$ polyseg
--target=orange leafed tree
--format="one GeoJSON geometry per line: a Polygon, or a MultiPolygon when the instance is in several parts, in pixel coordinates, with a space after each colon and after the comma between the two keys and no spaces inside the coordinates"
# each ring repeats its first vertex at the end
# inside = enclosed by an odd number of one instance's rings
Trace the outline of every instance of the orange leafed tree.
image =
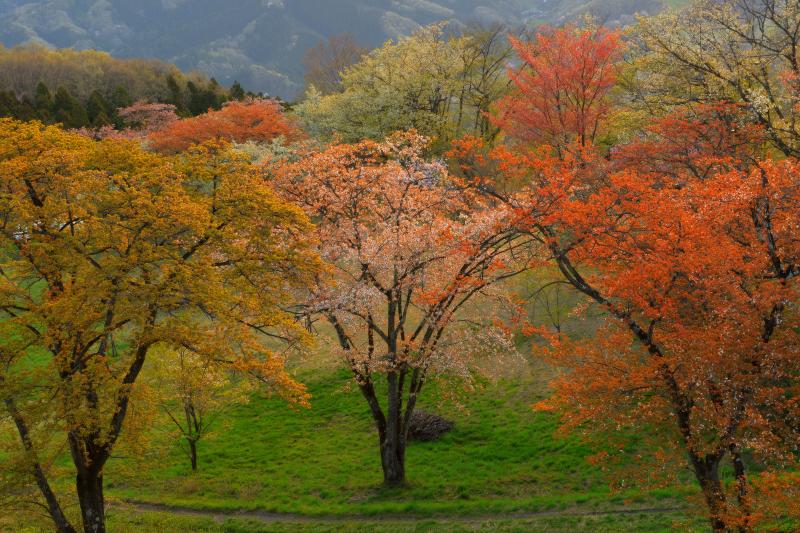
{"type": "Polygon", "coordinates": [[[545,144],[562,149],[573,142],[583,146],[594,141],[609,111],[608,92],[614,86],[618,69],[617,62],[621,57],[620,34],[601,27],[582,29],[568,26],[556,29],[546,29],[537,34],[534,40],[526,41],[511,38],[511,43],[523,65],[510,73],[516,90],[499,103],[496,120],[512,138],[537,144],[545,144]]]}
{"type": "Polygon", "coordinates": [[[229,142],[244,142],[248,141],[265,142],[281,137],[291,141],[301,137],[301,132],[290,118],[285,115],[279,103],[274,100],[260,99],[241,102],[229,102],[219,110],[212,110],[205,114],[169,123],[164,128],[149,134],[148,139],[150,145],[155,151],[165,153],[175,153],[186,150],[189,146],[211,140],[221,140],[229,142]]]}
{"type": "Polygon", "coordinates": [[[320,264],[306,237],[313,229],[303,211],[276,197],[249,163],[220,145],[196,147],[175,160],[143,151],[138,143],[121,140],[94,141],[53,127],[4,120],[0,122],[0,339],[0,397],[18,432],[25,464],[59,532],[73,531],[49,482],[48,467],[52,460],[42,443],[59,436],[70,453],[76,475],[76,490],[85,532],[105,532],[103,486],[104,468],[121,436],[137,381],[147,358],[157,355],[156,347],[187,350],[212,364],[221,364],[264,381],[291,401],[306,402],[306,390],[285,372],[283,356],[263,342],[268,335],[300,340],[304,333],[283,307],[298,287],[308,283],[320,264]]]}
{"type": "MultiPolygon", "coordinates": [[[[793,464],[793,444],[800,437],[796,401],[800,363],[797,345],[798,318],[791,302],[797,301],[800,243],[794,236],[800,213],[800,164],[797,160],[771,161],[759,156],[759,131],[737,107],[720,103],[663,118],[631,145],[612,149],[612,162],[565,119],[563,132],[551,131],[547,137],[530,137],[531,126],[553,111],[553,101],[541,97],[540,87],[553,73],[542,72],[543,80],[517,80],[517,108],[538,110],[497,119],[516,142],[482,159],[474,143],[462,142],[456,152],[466,162],[462,169],[474,176],[482,191],[512,207],[529,234],[546,246],[564,281],[605,312],[600,334],[588,339],[570,339],[549,335],[553,360],[570,371],[554,381],[555,396],[539,405],[562,414],[565,428],[608,435],[628,426],[650,436],[647,462],[662,469],[682,455],[694,473],[715,531],[751,530],[772,502],[759,500],[748,470],[752,458],[771,467],[780,480],[781,465],[793,464]],[[735,482],[727,485],[719,472],[727,464],[735,474],[735,482]],[[511,182],[518,184],[514,190],[504,190],[498,185],[511,182]]],[[[563,36],[558,48],[540,51],[579,64],[597,64],[592,58],[606,54],[604,40],[588,39],[586,34],[576,29],[563,36]]],[[[607,94],[613,79],[597,73],[576,78],[587,84],[580,94],[607,94]]],[[[579,116],[583,109],[580,100],[560,99],[556,109],[566,117],[579,116]]],[[[609,100],[596,102],[599,109],[611,110],[609,100]]],[[[655,471],[644,468],[642,477],[658,478],[655,471]]]]}
{"type": "Polygon", "coordinates": [[[479,322],[490,319],[485,312],[471,315],[473,327],[467,328],[457,320],[473,300],[487,295],[492,285],[526,268],[526,261],[514,262],[514,252],[524,250],[527,239],[508,224],[515,216],[503,205],[494,205],[469,192],[440,163],[423,160],[427,140],[415,134],[397,134],[381,143],[367,141],[354,145],[336,145],[282,168],[275,185],[287,198],[301,205],[316,222],[322,256],[334,265],[335,283],[320,285],[308,303],[308,313],[325,319],[334,328],[341,352],[369,406],[378,432],[384,481],[388,486],[405,483],[405,454],[409,422],[426,381],[443,375],[469,380],[470,363],[477,356],[513,350],[503,329],[479,322]],[[385,401],[381,401],[379,380],[385,380],[385,401]]]}

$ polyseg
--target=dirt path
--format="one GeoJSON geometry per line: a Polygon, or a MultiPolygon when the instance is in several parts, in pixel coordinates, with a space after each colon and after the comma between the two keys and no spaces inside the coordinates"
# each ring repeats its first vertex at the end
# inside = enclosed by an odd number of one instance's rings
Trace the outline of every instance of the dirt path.
{"type": "Polygon", "coordinates": [[[150,512],[159,512],[180,515],[211,518],[218,522],[223,522],[229,518],[243,518],[255,520],[265,523],[291,522],[302,523],[341,522],[412,522],[423,520],[444,520],[452,522],[471,523],[505,520],[521,520],[549,516],[591,516],[653,514],[678,512],[684,509],[676,507],[652,508],[628,508],[597,511],[558,511],[554,510],[520,513],[503,513],[476,515],[453,515],[439,514],[425,515],[403,514],[361,515],[356,514],[344,515],[326,515],[314,516],[254,510],[224,511],[216,511],[202,510],[186,507],[126,500],[122,505],[141,511],[150,512]]]}

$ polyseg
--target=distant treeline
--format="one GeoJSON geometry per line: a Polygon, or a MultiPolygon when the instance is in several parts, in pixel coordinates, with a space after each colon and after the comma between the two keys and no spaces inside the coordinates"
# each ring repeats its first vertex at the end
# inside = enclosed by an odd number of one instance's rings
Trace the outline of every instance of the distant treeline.
{"type": "Polygon", "coordinates": [[[138,101],[173,104],[180,116],[196,116],[212,109],[219,109],[225,101],[243,99],[247,94],[238,82],[228,89],[221,86],[213,79],[199,73],[184,73],[174,65],[158,60],[132,59],[117,59],[104,52],[66,49],[51,49],[36,45],[5,48],[0,45],[0,115],[25,120],[37,119],[47,123],[61,123],[68,128],[98,127],[111,124],[121,126],[117,110],[138,101]]]}

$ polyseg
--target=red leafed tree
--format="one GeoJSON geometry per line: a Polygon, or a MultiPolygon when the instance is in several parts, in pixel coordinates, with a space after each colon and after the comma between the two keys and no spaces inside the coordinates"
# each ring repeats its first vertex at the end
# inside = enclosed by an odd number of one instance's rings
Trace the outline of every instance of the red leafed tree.
{"type": "MultiPolygon", "coordinates": [[[[626,426],[649,437],[650,454],[642,454],[652,468],[643,468],[641,477],[657,478],[682,455],[696,478],[714,531],[749,530],[767,514],[771,501],[759,501],[768,485],[750,476],[748,468],[755,459],[780,478],[780,465],[792,464],[800,417],[796,402],[800,364],[796,329],[800,324],[792,303],[798,300],[800,242],[795,237],[800,216],[800,161],[772,161],[758,156],[759,132],[735,106],[720,104],[674,114],[658,121],[631,146],[614,149],[611,163],[565,119],[563,132],[551,131],[548,137],[529,136],[530,125],[552,111],[551,101],[540,96],[552,73],[540,72],[544,80],[518,84],[517,108],[537,110],[499,118],[507,134],[521,141],[495,151],[487,161],[470,153],[462,170],[474,174],[481,190],[512,207],[531,236],[545,244],[564,281],[605,312],[599,334],[584,340],[550,336],[553,360],[570,371],[554,381],[554,396],[539,406],[559,412],[566,428],[607,437],[626,426]],[[736,478],[728,485],[719,472],[728,466],[736,478]],[[495,185],[511,182],[519,185],[509,192],[495,185]],[[494,179],[487,179],[481,168],[492,170],[494,179]],[[572,143],[552,146],[547,141],[572,143]]],[[[580,49],[589,62],[606,48],[603,40],[587,42],[582,33],[574,32],[548,54],[568,57],[580,49]]],[[[581,77],[587,85],[580,94],[606,94],[613,80],[600,75],[581,77]]],[[[583,109],[579,100],[562,100],[558,110],[564,117],[579,116],[583,109]]],[[[464,142],[459,151],[474,151],[474,144],[464,142]]],[[[595,114],[599,123],[591,129],[603,128],[602,115],[595,114]]]]}
{"type": "Polygon", "coordinates": [[[592,28],[582,29],[566,26],[561,28],[543,30],[531,41],[522,41],[511,37],[511,43],[523,65],[510,73],[517,90],[500,102],[497,120],[511,136],[522,141],[548,145],[562,149],[574,141],[583,146],[594,141],[609,110],[607,94],[614,85],[618,68],[616,64],[621,56],[620,32],[592,28]]]}
{"type": "Polygon", "coordinates": [[[244,142],[248,141],[267,142],[282,136],[290,141],[298,139],[302,134],[290,118],[284,114],[278,101],[263,99],[256,99],[243,102],[229,102],[217,111],[213,110],[202,115],[173,122],[165,127],[150,134],[148,138],[151,148],[158,152],[175,153],[182,151],[192,145],[215,139],[233,142],[244,142]]]}
{"type": "Polygon", "coordinates": [[[405,453],[409,423],[424,384],[431,379],[444,374],[467,380],[473,356],[508,352],[514,349],[502,328],[480,323],[487,313],[478,313],[469,327],[457,320],[474,299],[488,296],[489,287],[525,268],[526,261],[515,263],[514,252],[524,250],[527,239],[508,224],[515,218],[507,207],[493,205],[470,193],[438,163],[425,161],[422,157],[428,141],[412,133],[396,135],[381,143],[367,141],[354,145],[336,145],[282,168],[274,184],[287,198],[301,205],[316,223],[322,256],[334,265],[335,283],[320,285],[308,304],[309,313],[324,318],[335,331],[340,350],[369,406],[378,432],[385,484],[397,485],[405,482],[405,453]],[[381,402],[379,380],[385,380],[386,400],[381,402]]]}

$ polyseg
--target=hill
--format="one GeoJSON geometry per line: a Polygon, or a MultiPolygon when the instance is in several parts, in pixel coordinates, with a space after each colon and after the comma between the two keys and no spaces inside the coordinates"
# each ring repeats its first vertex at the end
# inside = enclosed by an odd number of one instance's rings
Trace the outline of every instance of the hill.
{"type": "Polygon", "coordinates": [[[324,38],[345,32],[351,33],[364,45],[377,46],[387,39],[412,32],[418,26],[448,19],[456,25],[478,22],[531,23],[560,23],[590,12],[610,24],[625,24],[636,11],[653,12],[661,8],[662,0],[290,0],[238,0],[234,2],[220,2],[216,0],[39,0],[0,0],[0,43],[9,46],[32,41],[58,47],[91,48],[106,51],[120,57],[152,57],[175,63],[182,69],[200,69],[214,76],[225,86],[238,79],[249,89],[289,98],[296,96],[302,84],[303,73],[301,59],[306,50],[324,38]]]}
{"type": "MultiPolygon", "coordinates": [[[[106,494],[109,500],[108,520],[113,531],[203,531],[214,532],[299,531],[501,531],[610,531],[663,532],[675,525],[687,531],[701,531],[703,522],[690,514],[682,498],[694,490],[690,483],[649,491],[633,489],[613,493],[602,469],[586,460],[593,450],[575,437],[558,437],[554,415],[536,412],[529,406],[545,394],[545,370],[537,362],[496,383],[485,383],[478,392],[461,397],[458,405],[440,396],[435,383],[420,408],[440,413],[455,421],[455,429],[434,442],[413,442],[408,451],[410,485],[400,489],[381,488],[380,464],[375,445],[377,437],[362,397],[353,389],[348,371],[331,369],[332,360],[321,367],[300,369],[300,378],[308,384],[313,397],[311,409],[294,410],[280,400],[254,396],[249,403],[232,408],[217,423],[215,434],[200,443],[199,471],[192,474],[185,453],[170,441],[170,421],[160,416],[148,438],[147,452],[137,457],[128,448],[109,464],[106,494]]],[[[0,516],[0,530],[16,528],[13,514],[4,522],[0,516]]]]}

